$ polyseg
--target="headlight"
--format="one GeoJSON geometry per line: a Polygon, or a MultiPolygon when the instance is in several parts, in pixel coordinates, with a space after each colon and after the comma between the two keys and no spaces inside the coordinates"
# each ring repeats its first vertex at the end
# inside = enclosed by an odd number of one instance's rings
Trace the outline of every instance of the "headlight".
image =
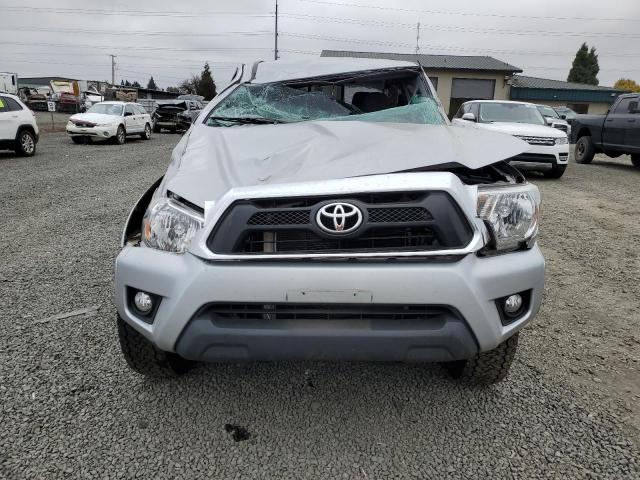
{"type": "Polygon", "coordinates": [[[169,198],[161,198],[151,203],[144,216],[142,224],[142,242],[145,246],[175,253],[184,253],[188,248],[194,236],[203,225],[203,216],[169,198]]]}
{"type": "Polygon", "coordinates": [[[560,137],[555,139],[555,144],[558,145],[564,145],[568,144],[568,139],[565,135],[565,137],[560,137]]]}
{"type": "Polygon", "coordinates": [[[530,184],[518,186],[491,188],[478,188],[477,215],[484,220],[490,231],[492,238],[492,246],[499,252],[514,250],[523,245],[531,245],[538,231],[540,204],[540,196],[538,188],[530,184]]]}

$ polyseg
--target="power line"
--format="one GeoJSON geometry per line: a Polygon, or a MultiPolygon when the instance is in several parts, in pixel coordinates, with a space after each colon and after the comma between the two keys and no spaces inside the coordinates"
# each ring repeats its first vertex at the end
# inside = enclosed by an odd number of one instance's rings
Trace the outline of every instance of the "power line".
{"type": "Polygon", "coordinates": [[[46,32],[84,34],[116,35],[119,36],[127,35],[144,36],[164,36],[193,37],[218,37],[244,35],[250,36],[265,35],[271,35],[272,31],[247,31],[208,33],[176,32],[149,31],[139,30],[135,31],[127,30],[107,30],[85,29],[60,28],[38,27],[21,27],[12,28],[4,28],[4,30],[11,31],[31,31],[46,32]]]}
{"type": "Polygon", "coordinates": [[[43,42],[36,42],[32,43],[0,41],[0,44],[16,45],[23,46],[43,46],[61,48],[81,48],[100,49],[119,50],[158,51],[191,52],[227,51],[270,51],[273,49],[266,47],[215,47],[193,48],[154,47],[115,46],[111,45],[96,45],[58,44],[43,42]]]}
{"type": "MultiPolygon", "coordinates": [[[[436,31],[444,31],[468,33],[522,36],[541,36],[539,35],[562,37],[583,37],[587,36],[617,38],[640,38],[640,34],[636,34],[615,32],[588,32],[568,31],[514,30],[495,28],[489,28],[437,25],[421,24],[421,28],[436,31]]],[[[337,23],[356,24],[366,26],[373,26],[397,28],[415,28],[415,24],[375,21],[365,21],[343,17],[327,17],[314,15],[298,14],[281,14],[285,17],[327,23],[337,23]]]]}
{"type": "Polygon", "coordinates": [[[227,15],[236,15],[248,17],[266,17],[271,18],[272,14],[254,14],[245,12],[233,11],[213,11],[193,13],[192,11],[161,11],[139,10],[117,10],[71,8],[51,7],[13,6],[1,6],[0,11],[5,11],[11,13],[17,12],[38,13],[53,13],[65,15],[99,15],[126,16],[131,15],[157,17],[170,17],[201,18],[204,16],[227,15]]]}
{"type": "MultiPolygon", "coordinates": [[[[404,42],[398,42],[379,40],[369,40],[354,38],[331,36],[327,36],[283,31],[279,35],[317,40],[331,41],[360,44],[375,46],[384,46],[404,48],[411,48],[415,45],[404,42]]],[[[499,53],[508,54],[519,54],[560,56],[575,55],[575,52],[563,52],[557,51],[553,52],[514,50],[457,47],[448,45],[420,44],[420,49],[441,50],[449,50],[467,52],[499,53]]],[[[640,53],[618,53],[598,52],[599,54],[614,57],[640,57],[640,53]]]]}
{"type": "Polygon", "coordinates": [[[487,17],[513,19],[560,20],[606,21],[627,22],[640,22],[640,19],[630,18],[615,18],[593,17],[555,16],[516,15],[498,14],[488,13],[457,12],[417,9],[357,4],[351,3],[336,2],[324,0],[299,0],[301,2],[344,7],[352,7],[370,9],[393,11],[442,15],[481,17],[487,17]]]}

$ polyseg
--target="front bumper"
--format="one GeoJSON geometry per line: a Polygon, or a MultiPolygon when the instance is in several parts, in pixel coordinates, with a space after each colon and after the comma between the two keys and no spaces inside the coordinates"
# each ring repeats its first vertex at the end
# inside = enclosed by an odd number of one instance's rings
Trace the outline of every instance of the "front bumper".
{"type": "Polygon", "coordinates": [[[512,162],[534,163],[552,165],[556,164],[560,165],[564,165],[568,164],[569,152],[569,144],[565,144],[563,145],[545,146],[535,145],[531,145],[529,150],[511,159],[512,162]]]}
{"type": "Polygon", "coordinates": [[[71,136],[83,136],[87,137],[107,139],[115,136],[117,132],[118,125],[101,126],[89,127],[79,127],[69,122],[66,127],[66,132],[71,136]]]}
{"type": "Polygon", "coordinates": [[[199,360],[343,359],[348,360],[441,361],[469,357],[477,352],[493,349],[535,317],[541,302],[544,279],[544,260],[537,246],[525,251],[485,258],[470,254],[456,261],[380,262],[211,262],[190,254],[177,255],[141,247],[125,246],[116,260],[116,302],[119,315],[162,350],[179,352],[184,357],[199,360]],[[436,305],[449,307],[455,314],[443,319],[439,328],[376,323],[366,321],[341,325],[324,322],[290,321],[275,328],[248,327],[231,324],[220,325],[201,313],[203,306],[217,302],[284,303],[288,302],[334,304],[436,305]],[[514,323],[503,325],[494,300],[511,294],[531,290],[529,309],[514,323]],[[162,299],[151,323],[136,315],[127,302],[127,288],[153,293],[162,299]]]}

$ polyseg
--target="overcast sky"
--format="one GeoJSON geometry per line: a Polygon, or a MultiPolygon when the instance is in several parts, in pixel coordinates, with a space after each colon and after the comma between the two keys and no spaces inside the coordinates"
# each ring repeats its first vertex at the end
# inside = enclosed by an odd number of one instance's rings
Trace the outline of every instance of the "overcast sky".
{"type": "MultiPolygon", "coordinates": [[[[620,77],[640,78],[640,0],[572,0],[561,2],[554,0],[517,1],[407,0],[279,0],[279,48],[281,57],[313,59],[323,49],[412,53],[416,46],[416,23],[421,22],[420,47],[422,53],[492,56],[522,68],[526,75],[565,80],[576,51],[583,41],[598,48],[601,85],[611,85],[620,77]]],[[[3,0],[0,4],[0,71],[16,72],[21,76],[58,76],[94,80],[111,80],[111,54],[117,55],[116,82],[126,79],[146,85],[151,74],[161,88],[176,84],[193,73],[197,73],[205,61],[209,61],[219,87],[227,82],[237,63],[273,58],[275,0],[225,0],[209,1],[141,0],[136,2],[80,0],[3,0]]]]}

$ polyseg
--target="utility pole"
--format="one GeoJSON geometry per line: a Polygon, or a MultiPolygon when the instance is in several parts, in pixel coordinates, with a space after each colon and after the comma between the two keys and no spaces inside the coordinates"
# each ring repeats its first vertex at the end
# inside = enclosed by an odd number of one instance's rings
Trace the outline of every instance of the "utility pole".
{"type": "Polygon", "coordinates": [[[278,0],[275,0],[275,34],[274,38],[275,42],[274,47],[274,59],[278,61],[278,0]]]}
{"type": "Polygon", "coordinates": [[[418,54],[420,53],[420,48],[419,44],[420,38],[420,22],[418,22],[416,28],[417,28],[416,37],[416,44],[415,53],[418,54]]]}
{"type": "Polygon", "coordinates": [[[110,54],[111,60],[112,79],[112,85],[115,86],[115,61],[116,55],[110,54]]]}

